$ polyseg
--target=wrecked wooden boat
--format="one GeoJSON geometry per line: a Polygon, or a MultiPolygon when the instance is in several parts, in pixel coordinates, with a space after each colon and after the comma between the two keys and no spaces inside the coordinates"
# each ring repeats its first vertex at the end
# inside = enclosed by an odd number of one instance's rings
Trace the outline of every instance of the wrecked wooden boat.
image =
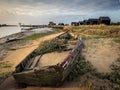
{"type": "Polygon", "coordinates": [[[31,85],[40,86],[58,86],[62,84],[62,83],[72,70],[74,67],[78,58],[83,47],[83,43],[79,40],[75,41],[74,39],[68,40],[69,38],[69,33],[65,33],[55,38],[53,41],[60,41],[60,42],[64,40],[65,42],[67,39],[67,43],[65,43],[66,47],[65,49],[61,48],[63,50],[59,51],[55,51],[48,53],[43,54],[39,54],[35,55],[35,53],[37,50],[37,49],[35,50],[29,55],[17,66],[15,71],[13,75],[16,80],[19,84],[31,85]]]}

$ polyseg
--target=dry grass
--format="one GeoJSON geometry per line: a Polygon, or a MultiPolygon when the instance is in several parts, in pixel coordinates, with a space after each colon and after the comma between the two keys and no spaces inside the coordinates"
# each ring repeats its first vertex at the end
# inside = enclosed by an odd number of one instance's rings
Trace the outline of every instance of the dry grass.
{"type": "Polygon", "coordinates": [[[73,31],[77,34],[81,34],[82,32],[82,34],[93,35],[106,36],[111,37],[115,37],[120,36],[120,27],[118,26],[112,26],[98,25],[82,25],[84,26],[79,26],[73,27],[73,31]]]}
{"type": "Polygon", "coordinates": [[[63,32],[72,31],[74,29],[70,26],[66,26],[63,28],[63,32]]]}
{"type": "MultiPolygon", "coordinates": [[[[93,66],[96,70],[92,72],[89,73],[90,70],[88,69],[91,69],[86,63],[80,62],[81,63],[77,65],[76,64],[77,68],[75,68],[74,72],[71,77],[70,75],[69,78],[69,79],[73,78],[72,76],[76,77],[77,74],[78,78],[73,80],[75,84],[78,81],[78,82],[85,87],[91,88],[91,89],[95,88],[95,90],[120,90],[120,66],[112,65],[112,67],[110,67],[112,63],[114,63],[117,58],[119,62],[120,61],[119,57],[120,53],[120,33],[120,26],[114,26],[96,25],[84,25],[82,26],[77,26],[73,27],[73,33],[81,36],[81,35],[85,38],[84,41],[85,47],[82,53],[86,61],[89,61],[93,66]],[[78,75],[78,70],[82,70],[78,75]],[[83,75],[79,74],[83,71],[84,71],[83,75]],[[83,67],[81,66],[82,64],[83,66],[83,67]],[[74,81],[76,80],[76,82],[74,81]],[[80,69],[77,69],[78,68],[80,69]],[[86,71],[88,72],[85,72],[86,71]]],[[[120,65],[120,63],[117,63],[117,65],[120,65]]]]}

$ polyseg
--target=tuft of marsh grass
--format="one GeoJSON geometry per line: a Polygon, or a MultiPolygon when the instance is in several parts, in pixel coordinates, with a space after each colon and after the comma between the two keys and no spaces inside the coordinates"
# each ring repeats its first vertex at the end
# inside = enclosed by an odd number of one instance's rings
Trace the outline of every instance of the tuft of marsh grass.
{"type": "Polygon", "coordinates": [[[84,57],[80,56],[82,57],[79,57],[75,66],[75,67],[69,75],[66,80],[70,81],[79,76],[80,75],[86,74],[86,73],[90,72],[94,72],[95,70],[91,64],[90,62],[85,60],[84,57]]]}
{"type": "Polygon", "coordinates": [[[66,48],[65,44],[67,43],[66,40],[61,41],[54,39],[52,40],[48,40],[43,42],[38,48],[35,52],[36,55],[48,53],[56,51],[61,51],[66,48]]]}
{"type": "Polygon", "coordinates": [[[9,77],[12,73],[13,72],[0,72],[0,85],[3,81],[4,82],[5,79],[9,77]]]}
{"type": "MultiPolygon", "coordinates": [[[[89,88],[87,89],[90,90],[94,90],[95,87],[100,89],[97,90],[108,90],[106,85],[109,84],[111,89],[112,90],[120,90],[120,66],[115,65],[117,64],[112,64],[111,66],[112,72],[110,73],[101,73],[97,72],[97,70],[93,68],[93,66],[87,61],[82,57],[80,57],[77,62],[76,66],[75,67],[66,79],[68,81],[72,81],[79,76],[82,76],[87,74],[88,73],[92,76],[92,77],[88,77],[87,76],[88,80],[87,78],[88,81],[87,81],[83,82],[85,83],[85,87],[89,88]],[[96,87],[96,85],[94,88],[94,82],[90,82],[89,80],[91,80],[92,79],[93,76],[94,77],[95,77],[104,81],[105,80],[109,81],[108,82],[107,84],[107,81],[105,86],[96,87]],[[112,85],[114,86],[111,86],[112,85]]],[[[120,59],[117,59],[117,62],[120,62],[120,59]]]]}
{"type": "Polygon", "coordinates": [[[12,74],[12,72],[2,72],[1,74],[0,72],[0,77],[5,78],[12,74]]]}
{"type": "Polygon", "coordinates": [[[119,62],[120,64],[120,59],[119,57],[116,61],[118,64],[118,65],[114,63],[110,66],[110,67],[112,71],[111,73],[98,73],[98,72],[91,74],[95,76],[96,76],[101,79],[106,79],[110,81],[112,81],[110,82],[115,84],[115,86],[113,86],[113,90],[120,90],[120,69],[119,62]]]}
{"type": "Polygon", "coordinates": [[[8,68],[12,67],[12,64],[10,64],[6,62],[0,62],[0,69],[4,68],[8,68]]]}
{"type": "Polygon", "coordinates": [[[60,31],[60,29],[55,29],[54,31],[50,31],[42,33],[37,33],[33,35],[26,37],[19,41],[23,41],[34,40],[45,36],[57,33],[61,32],[60,31]]]}

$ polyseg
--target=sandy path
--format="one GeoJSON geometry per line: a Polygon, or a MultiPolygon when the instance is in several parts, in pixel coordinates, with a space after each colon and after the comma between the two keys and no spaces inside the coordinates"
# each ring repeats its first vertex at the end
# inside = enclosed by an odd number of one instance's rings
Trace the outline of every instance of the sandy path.
{"type": "MultiPolygon", "coordinates": [[[[16,66],[28,55],[34,50],[37,48],[40,43],[46,40],[48,40],[52,39],[61,34],[63,33],[57,33],[59,34],[54,34],[46,36],[37,40],[33,41],[31,45],[24,46],[24,48],[19,49],[13,52],[2,61],[7,62],[13,65],[12,66],[11,68],[6,68],[8,72],[9,71],[14,71],[16,66]]],[[[4,71],[6,71],[5,68],[4,71]]]]}
{"type": "Polygon", "coordinates": [[[119,47],[120,49],[120,44],[114,42],[112,38],[105,38],[101,39],[93,39],[87,40],[84,42],[86,47],[85,48],[83,51],[83,55],[84,55],[86,60],[90,61],[95,68],[100,72],[110,72],[111,70],[109,66],[114,62],[120,57],[120,51],[119,47]]]}

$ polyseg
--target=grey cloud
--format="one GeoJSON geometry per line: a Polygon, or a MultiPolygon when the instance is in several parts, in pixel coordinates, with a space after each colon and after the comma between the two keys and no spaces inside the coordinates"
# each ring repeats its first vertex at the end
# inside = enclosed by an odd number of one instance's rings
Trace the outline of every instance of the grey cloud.
{"type": "Polygon", "coordinates": [[[41,6],[39,5],[42,4],[50,6],[54,6],[64,8],[69,8],[82,9],[86,9],[88,8],[92,10],[94,9],[95,10],[103,10],[101,9],[108,10],[113,10],[120,9],[120,4],[119,0],[1,0],[0,2],[8,3],[14,5],[14,4],[21,5],[37,6],[41,6]]]}
{"type": "MultiPolygon", "coordinates": [[[[2,21],[4,17],[6,20],[6,21],[12,18],[12,19],[20,21],[36,22],[45,22],[46,19],[46,22],[50,20],[56,20],[56,22],[59,21],[67,21],[66,23],[70,21],[75,21],[79,19],[85,19],[90,16],[97,17],[100,15],[111,15],[113,16],[112,12],[115,11],[117,16],[119,14],[120,10],[120,4],[119,0],[0,0],[0,9],[2,8],[5,10],[2,10],[2,21]],[[33,17],[34,15],[34,19],[33,21],[33,17]],[[109,13],[105,13],[108,12],[109,10],[109,13]],[[118,10],[119,12],[117,12],[118,10]],[[38,20],[39,19],[41,20],[38,20]]],[[[1,17],[1,13],[0,11],[0,15],[1,17]]],[[[116,17],[115,19],[117,20],[116,17]]]]}

